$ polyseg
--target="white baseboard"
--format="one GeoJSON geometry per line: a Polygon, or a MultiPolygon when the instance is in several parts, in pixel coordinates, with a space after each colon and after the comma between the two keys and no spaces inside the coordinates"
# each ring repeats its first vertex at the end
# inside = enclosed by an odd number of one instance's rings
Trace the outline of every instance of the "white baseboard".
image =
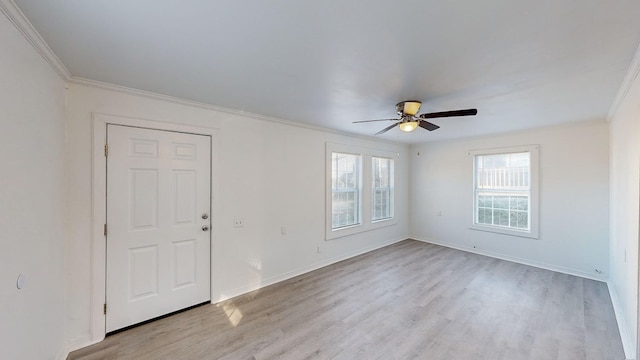
{"type": "Polygon", "coordinates": [[[618,326],[625,354],[626,359],[629,360],[635,359],[637,356],[635,349],[635,341],[631,333],[629,332],[628,325],[623,314],[622,307],[619,296],[612,285],[608,281],[607,284],[618,326]]]}
{"type": "Polygon", "coordinates": [[[368,252],[405,240],[409,237],[404,236],[403,237],[365,247],[348,254],[344,254],[305,266],[285,273],[272,276],[255,283],[243,286],[227,291],[222,292],[218,297],[212,299],[211,303],[217,303],[266,287],[321,268],[368,252]]]}
{"type": "MultiPolygon", "coordinates": [[[[350,254],[345,254],[331,258],[281,274],[264,279],[259,282],[239,287],[223,293],[211,302],[218,303],[292,278],[350,258],[355,257],[380,248],[385,247],[404,240],[411,239],[473,253],[540,268],[599,281],[607,282],[604,279],[594,277],[590,274],[575,270],[532,261],[524,259],[462,246],[453,245],[415,236],[407,236],[362,248],[350,254]]],[[[620,314],[620,307],[617,295],[607,283],[624,348],[626,360],[635,360],[633,353],[634,342],[626,328],[626,322],[620,314]]],[[[74,339],[67,345],[65,353],[56,359],[65,360],[70,352],[97,343],[88,336],[74,339]]]]}
{"type": "MultiPolygon", "coordinates": [[[[312,271],[380,248],[408,239],[407,235],[399,238],[387,241],[359,249],[351,253],[338,256],[315,263],[281,274],[264,279],[259,282],[240,287],[226,292],[215,298],[212,298],[212,303],[216,303],[260,289],[265,287],[312,271]]],[[[89,333],[85,336],[81,336],[69,341],[65,346],[65,350],[55,358],[58,360],[66,360],[70,352],[98,343],[104,339],[94,340],[89,333]]]]}
{"type": "Polygon", "coordinates": [[[475,248],[441,242],[417,236],[411,236],[408,238],[420,241],[468,252],[504,260],[531,266],[543,269],[580,277],[594,280],[602,282],[606,282],[606,275],[598,276],[578,270],[539,262],[494,252],[477,249],[475,248]]]}
{"type": "Polygon", "coordinates": [[[98,343],[104,339],[97,340],[97,341],[92,338],[90,334],[85,335],[81,336],[68,341],[65,345],[64,356],[58,356],[57,359],[62,360],[66,360],[68,354],[76,350],[98,343]]]}
{"type": "Polygon", "coordinates": [[[70,351],[65,348],[65,349],[61,351],[61,352],[56,355],[55,359],[58,360],[66,360],[70,351]]]}

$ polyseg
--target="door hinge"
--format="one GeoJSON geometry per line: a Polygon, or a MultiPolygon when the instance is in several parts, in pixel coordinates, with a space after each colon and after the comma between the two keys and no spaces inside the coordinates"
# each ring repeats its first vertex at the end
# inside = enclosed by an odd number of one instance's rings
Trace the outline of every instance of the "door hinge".
{"type": "Polygon", "coordinates": [[[105,158],[106,157],[108,157],[108,153],[109,147],[108,149],[108,144],[105,144],[104,149],[105,158]]]}
{"type": "Polygon", "coordinates": [[[104,236],[107,236],[107,224],[104,224],[104,236]]]}
{"type": "Polygon", "coordinates": [[[107,315],[106,314],[107,312],[107,305],[108,304],[104,303],[103,308],[103,314],[107,315]]]}

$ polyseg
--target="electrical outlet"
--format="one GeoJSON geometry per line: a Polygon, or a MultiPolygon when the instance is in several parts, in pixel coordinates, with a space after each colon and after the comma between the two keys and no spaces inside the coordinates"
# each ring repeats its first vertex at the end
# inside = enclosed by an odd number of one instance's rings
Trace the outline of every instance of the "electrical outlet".
{"type": "Polygon", "coordinates": [[[242,219],[234,219],[234,227],[237,228],[244,227],[244,220],[242,219]]]}

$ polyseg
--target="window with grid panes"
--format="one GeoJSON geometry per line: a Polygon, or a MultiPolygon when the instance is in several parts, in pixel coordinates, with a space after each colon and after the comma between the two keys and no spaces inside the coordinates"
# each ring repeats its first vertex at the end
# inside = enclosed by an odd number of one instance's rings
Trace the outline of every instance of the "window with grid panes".
{"type": "Polygon", "coordinates": [[[372,221],[388,219],[392,217],[392,187],[391,183],[393,178],[392,170],[393,160],[387,158],[371,157],[372,167],[372,178],[371,199],[372,221]]]}
{"type": "Polygon", "coordinates": [[[360,192],[360,186],[361,182],[360,175],[360,155],[332,152],[332,229],[352,226],[360,223],[360,205],[361,201],[360,192]]]}
{"type": "Polygon", "coordinates": [[[511,231],[515,234],[527,234],[537,237],[537,226],[535,217],[537,204],[534,183],[535,176],[533,172],[537,167],[532,166],[537,158],[537,147],[527,147],[529,148],[506,149],[501,152],[492,151],[487,153],[478,152],[474,153],[474,223],[476,227],[492,229],[507,233],[511,231]]]}

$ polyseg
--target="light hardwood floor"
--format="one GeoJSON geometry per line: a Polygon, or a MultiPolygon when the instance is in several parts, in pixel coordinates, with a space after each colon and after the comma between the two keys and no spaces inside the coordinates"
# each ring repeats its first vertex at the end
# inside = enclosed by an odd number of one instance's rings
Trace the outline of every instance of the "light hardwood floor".
{"type": "Polygon", "coordinates": [[[287,359],[386,359],[472,360],[566,359],[621,360],[625,358],[606,283],[590,280],[411,240],[406,240],[396,244],[344,261],[215,305],[206,305],[107,337],[103,342],[71,353],[67,359],[232,359],[236,360],[287,359]]]}

